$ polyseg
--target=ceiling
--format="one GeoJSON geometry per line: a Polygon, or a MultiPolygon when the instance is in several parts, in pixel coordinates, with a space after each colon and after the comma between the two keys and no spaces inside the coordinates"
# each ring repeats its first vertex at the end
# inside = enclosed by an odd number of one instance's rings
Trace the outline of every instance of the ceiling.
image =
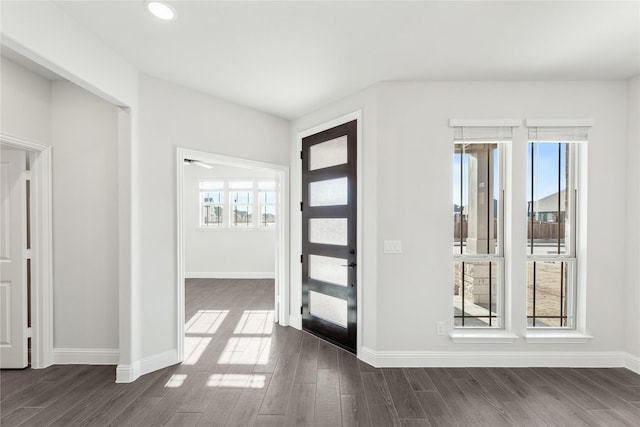
{"type": "Polygon", "coordinates": [[[401,1],[169,1],[178,12],[178,20],[171,22],[159,21],[148,13],[141,1],[55,1],[63,10],[89,29],[142,72],[186,86],[205,93],[289,119],[298,117],[380,81],[441,80],[453,81],[594,80],[626,79],[640,74],[640,1],[567,2],[401,1]]]}

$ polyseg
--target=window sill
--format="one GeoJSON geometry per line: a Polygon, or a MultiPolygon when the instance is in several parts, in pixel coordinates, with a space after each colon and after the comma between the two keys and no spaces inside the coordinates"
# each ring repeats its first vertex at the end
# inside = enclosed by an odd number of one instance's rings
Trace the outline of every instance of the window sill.
{"type": "Polygon", "coordinates": [[[455,343],[512,343],[519,338],[518,336],[509,332],[502,330],[495,330],[495,331],[484,329],[478,330],[454,330],[450,335],[451,340],[455,343]]]}
{"type": "Polygon", "coordinates": [[[527,343],[551,343],[555,344],[560,343],[585,343],[593,339],[593,336],[570,330],[547,330],[541,331],[528,329],[524,336],[527,343]]]}

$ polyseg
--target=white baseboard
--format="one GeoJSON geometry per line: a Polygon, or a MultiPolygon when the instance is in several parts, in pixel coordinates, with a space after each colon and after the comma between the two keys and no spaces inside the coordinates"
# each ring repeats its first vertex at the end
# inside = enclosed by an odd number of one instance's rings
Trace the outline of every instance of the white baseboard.
{"type": "Polygon", "coordinates": [[[144,358],[140,361],[140,375],[142,375],[179,363],[178,355],[176,348],[168,351],[155,355],[144,358]]]}
{"type": "Polygon", "coordinates": [[[299,314],[291,314],[290,312],[289,317],[289,326],[290,326],[296,329],[301,330],[302,328],[302,316],[299,314]]]}
{"type": "Polygon", "coordinates": [[[130,383],[136,380],[140,375],[140,362],[136,362],[130,365],[118,365],[116,369],[116,383],[130,383]]]}
{"type": "Polygon", "coordinates": [[[640,357],[632,354],[630,353],[625,353],[625,367],[630,370],[638,374],[640,374],[640,357]]]}
{"type": "Polygon", "coordinates": [[[264,278],[269,279],[275,279],[275,272],[186,272],[184,277],[188,279],[191,278],[218,279],[262,279],[264,278]]]}
{"type": "Polygon", "coordinates": [[[174,349],[168,351],[144,358],[129,365],[118,365],[116,371],[116,383],[129,383],[134,381],[142,375],[179,363],[177,352],[178,351],[174,349]]]}
{"type": "Polygon", "coordinates": [[[119,360],[119,349],[104,349],[82,348],[53,348],[53,364],[72,364],[105,365],[117,365],[119,360]]]}
{"type": "Polygon", "coordinates": [[[376,351],[363,346],[358,356],[361,360],[375,367],[628,367],[629,361],[634,362],[628,353],[618,352],[464,352],[428,351],[376,351]]]}

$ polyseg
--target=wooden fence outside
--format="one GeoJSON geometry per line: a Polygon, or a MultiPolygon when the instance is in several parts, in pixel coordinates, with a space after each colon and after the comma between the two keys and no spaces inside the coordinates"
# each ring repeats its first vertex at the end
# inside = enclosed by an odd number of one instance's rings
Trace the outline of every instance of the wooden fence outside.
{"type": "MultiPolygon", "coordinates": [[[[555,240],[558,236],[558,227],[560,231],[560,236],[564,236],[565,227],[565,223],[535,221],[533,223],[533,235],[535,239],[546,240],[555,240]]],[[[462,238],[468,238],[468,218],[462,218],[462,238]]],[[[454,220],[454,239],[460,239],[460,233],[461,229],[459,220],[457,221],[454,220]]],[[[532,224],[529,220],[527,223],[527,238],[531,239],[532,224]]],[[[494,238],[497,238],[497,220],[494,218],[494,238]]]]}

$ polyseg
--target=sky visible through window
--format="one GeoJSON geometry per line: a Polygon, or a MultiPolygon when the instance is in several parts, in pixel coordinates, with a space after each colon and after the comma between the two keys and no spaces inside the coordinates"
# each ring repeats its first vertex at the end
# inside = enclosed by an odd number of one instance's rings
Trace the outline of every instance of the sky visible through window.
{"type": "MultiPolygon", "coordinates": [[[[534,175],[533,196],[533,200],[539,200],[553,194],[558,193],[558,174],[560,171],[560,190],[566,189],[566,176],[564,172],[566,169],[566,154],[567,144],[549,143],[535,143],[534,147],[533,158],[534,175]],[[558,160],[560,160],[560,166],[558,166],[558,160]],[[558,151],[560,145],[560,154],[558,151]],[[561,157],[558,159],[559,153],[561,157]]],[[[528,143],[528,150],[527,177],[527,193],[531,198],[531,149],[532,143],[528,143]]]]}
{"type": "MultiPolygon", "coordinates": [[[[534,166],[535,170],[534,179],[534,200],[539,200],[558,192],[558,143],[544,143],[535,143],[534,152],[534,166]]],[[[466,206],[468,202],[469,156],[455,153],[454,156],[454,174],[453,203],[458,206],[466,206]],[[462,178],[460,174],[461,156],[463,164],[462,178]],[[462,191],[463,203],[461,203],[460,185],[463,185],[462,191]]],[[[529,199],[531,194],[531,142],[527,148],[528,152],[527,173],[527,193],[529,199]]],[[[567,144],[560,144],[560,171],[566,171],[566,156],[567,144]]],[[[494,177],[498,177],[498,150],[494,150],[494,177]]],[[[560,189],[566,189],[566,179],[565,172],[560,173],[560,189]]],[[[494,196],[498,194],[499,184],[495,179],[493,183],[494,196]]]]}

